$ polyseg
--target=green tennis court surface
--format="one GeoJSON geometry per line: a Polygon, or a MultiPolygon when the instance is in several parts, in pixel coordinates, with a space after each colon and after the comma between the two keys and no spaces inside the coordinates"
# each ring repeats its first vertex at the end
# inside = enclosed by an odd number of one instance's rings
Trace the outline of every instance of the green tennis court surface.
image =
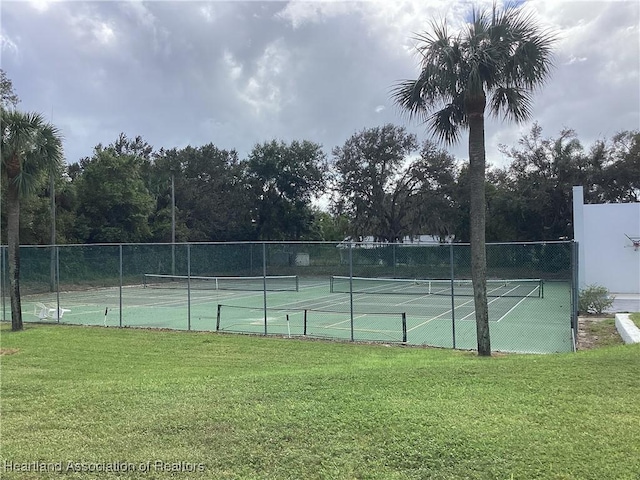
{"type": "MultiPolygon", "coordinates": [[[[45,321],[75,324],[200,330],[333,338],[345,340],[407,343],[413,345],[428,345],[450,348],[454,346],[454,327],[456,348],[476,349],[475,316],[472,296],[455,296],[453,300],[440,289],[440,295],[429,292],[392,292],[344,293],[344,288],[335,289],[330,277],[301,277],[292,284],[290,278],[282,280],[284,287],[264,293],[249,286],[228,290],[197,286],[189,289],[179,285],[155,285],[147,280],[139,285],[64,292],[23,296],[23,316],[26,321],[45,321]],[[43,306],[56,307],[58,303],[63,310],[61,317],[40,318],[43,306]]],[[[544,295],[537,294],[537,281],[531,281],[529,292],[519,296],[496,293],[492,297],[490,284],[489,312],[492,349],[499,351],[548,353],[572,351],[570,286],[567,282],[544,282],[544,295]]]]}

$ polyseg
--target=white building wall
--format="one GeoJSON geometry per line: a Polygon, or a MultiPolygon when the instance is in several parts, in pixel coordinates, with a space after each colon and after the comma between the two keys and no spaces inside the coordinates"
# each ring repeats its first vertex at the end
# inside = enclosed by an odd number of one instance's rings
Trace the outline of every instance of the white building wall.
{"type": "Polygon", "coordinates": [[[583,204],[583,187],[574,187],[574,239],[579,243],[579,288],[594,284],[605,286],[611,293],[640,293],[640,249],[636,252],[627,236],[640,237],[640,203],[612,204],[583,204]]]}

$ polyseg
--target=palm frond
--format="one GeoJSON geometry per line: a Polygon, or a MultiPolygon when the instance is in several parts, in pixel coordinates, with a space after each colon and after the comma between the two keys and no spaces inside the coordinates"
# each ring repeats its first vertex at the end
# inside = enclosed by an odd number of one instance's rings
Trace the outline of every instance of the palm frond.
{"type": "Polygon", "coordinates": [[[431,64],[424,66],[417,80],[405,80],[398,83],[392,90],[392,97],[395,103],[405,110],[409,115],[409,117],[420,117],[442,104],[450,102],[452,98],[456,95],[457,88],[456,81],[457,77],[446,70],[435,65],[431,64]]]}
{"type": "Polygon", "coordinates": [[[414,36],[414,40],[417,41],[416,51],[422,56],[422,65],[431,64],[440,60],[440,56],[448,50],[451,42],[451,38],[446,20],[440,23],[433,21],[430,25],[430,30],[414,36]]]}
{"type": "Polygon", "coordinates": [[[18,191],[21,196],[33,194],[37,190],[39,182],[38,181],[38,177],[27,171],[23,170],[11,181],[17,186],[18,191]]]}
{"type": "Polygon", "coordinates": [[[421,58],[421,69],[419,77],[415,80],[406,80],[398,83],[392,91],[392,97],[395,103],[408,113],[410,118],[417,117],[427,125],[432,134],[442,141],[450,143],[458,139],[459,126],[454,123],[459,121],[460,113],[456,111],[461,104],[457,100],[461,88],[461,84],[468,75],[464,69],[463,54],[459,39],[450,35],[445,21],[439,24],[433,23],[431,32],[418,35],[414,38],[420,42],[416,48],[421,58]],[[442,131],[437,130],[441,127],[442,131]]]}
{"type": "Polygon", "coordinates": [[[63,161],[61,138],[60,133],[56,127],[45,122],[43,116],[37,113],[27,113],[14,110],[9,112],[3,110],[0,129],[2,136],[1,142],[2,154],[2,167],[3,173],[9,175],[8,169],[11,170],[11,180],[18,188],[19,194],[28,194],[34,191],[45,173],[50,174],[61,168],[63,161]]]}
{"type": "Polygon", "coordinates": [[[40,118],[35,114],[28,114],[14,110],[10,111],[4,110],[2,113],[2,136],[1,143],[3,164],[9,158],[15,155],[21,155],[26,151],[28,151],[29,147],[32,143],[32,139],[35,126],[39,125],[40,118]]]}
{"type": "Polygon", "coordinates": [[[505,76],[510,82],[521,85],[529,89],[533,89],[544,83],[548,77],[553,65],[551,47],[553,40],[552,36],[543,34],[530,37],[526,40],[518,43],[505,66],[505,76]]]}
{"type": "Polygon", "coordinates": [[[428,120],[428,128],[432,135],[445,144],[450,145],[459,141],[462,128],[466,127],[466,119],[461,99],[456,99],[456,101],[449,104],[443,108],[433,113],[428,120]]]}
{"type": "Polygon", "coordinates": [[[508,5],[500,10],[495,2],[491,10],[473,9],[471,21],[457,34],[453,36],[445,22],[431,24],[431,31],[414,37],[419,43],[416,49],[420,56],[420,74],[417,80],[406,80],[398,84],[393,92],[394,101],[412,117],[420,117],[427,125],[432,134],[447,144],[458,140],[460,130],[467,127],[466,109],[481,112],[487,98],[489,111],[495,115],[502,113],[507,118],[520,122],[531,115],[531,92],[545,81],[552,67],[552,49],[555,39],[553,33],[538,26],[532,14],[520,6],[508,5]]]}
{"type": "Polygon", "coordinates": [[[511,7],[505,9],[497,21],[495,28],[497,32],[504,32],[500,38],[504,61],[503,76],[510,83],[529,89],[535,88],[545,82],[553,66],[552,49],[558,37],[550,30],[541,28],[538,24],[532,13],[517,7],[511,7]]]}
{"type": "Polygon", "coordinates": [[[422,96],[420,83],[419,80],[405,80],[398,83],[392,90],[392,100],[405,111],[406,111],[410,118],[421,117],[428,108],[427,104],[422,96]]]}
{"type": "Polygon", "coordinates": [[[499,115],[502,111],[504,119],[510,119],[516,122],[522,122],[531,117],[532,104],[530,95],[525,89],[514,87],[501,86],[494,89],[490,102],[489,107],[490,112],[495,116],[499,115]]]}
{"type": "Polygon", "coordinates": [[[63,162],[62,136],[57,128],[51,124],[47,124],[40,129],[38,133],[37,147],[33,150],[34,158],[41,169],[51,174],[55,174],[61,166],[63,162]]]}

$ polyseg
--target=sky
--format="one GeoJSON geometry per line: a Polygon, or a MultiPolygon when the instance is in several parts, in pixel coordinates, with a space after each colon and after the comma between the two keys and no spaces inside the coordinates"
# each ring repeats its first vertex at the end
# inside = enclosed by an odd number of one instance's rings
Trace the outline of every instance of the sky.
{"type": "MultiPolygon", "coordinates": [[[[0,63],[21,100],[18,109],[40,112],[61,130],[67,163],[92,155],[95,145],[113,143],[121,132],[132,138],[139,135],[156,149],[214,144],[220,149],[234,149],[245,159],[257,142],[307,140],[321,144],[329,159],[332,149],[364,129],[392,123],[415,133],[420,141],[431,138],[423,125],[407,117],[391,100],[391,90],[399,81],[416,78],[419,72],[415,35],[428,30],[432,21],[446,20],[455,30],[475,6],[491,6],[493,0],[472,2],[433,0],[301,1],[103,1],[1,0],[0,5],[0,63]]],[[[544,137],[556,137],[564,127],[573,128],[584,145],[610,138],[619,131],[640,129],[640,1],[596,1],[532,0],[522,2],[540,25],[557,33],[552,76],[535,94],[531,121],[518,125],[490,117],[485,125],[487,160],[502,167],[508,159],[499,151],[499,145],[514,146],[536,121],[542,128],[544,137]]],[[[447,147],[459,160],[468,159],[466,134],[458,145],[447,147]]]]}

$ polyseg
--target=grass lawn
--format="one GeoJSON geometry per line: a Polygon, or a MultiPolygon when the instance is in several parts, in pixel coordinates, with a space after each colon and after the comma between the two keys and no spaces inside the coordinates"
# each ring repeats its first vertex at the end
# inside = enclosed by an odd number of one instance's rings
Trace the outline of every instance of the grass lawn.
{"type": "Polygon", "coordinates": [[[27,325],[24,332],[13,333],[2,325],[1,432],[0,476],[4,479],[67,478],[306,479],[640,479],[640,345],[617,346],[569,354],[543,355],[504,355],[486,359],[467,352],[213,334],[88,327],[27,325]],[[94,470],[123,470],[123,462],[129,471],[112,473],[94,470]]]}
{"type": "Polygon", "coordinates": [[[630,316],[631,319],[639,329],[640,327],[640,313],[632,313],[630,316]]]}

